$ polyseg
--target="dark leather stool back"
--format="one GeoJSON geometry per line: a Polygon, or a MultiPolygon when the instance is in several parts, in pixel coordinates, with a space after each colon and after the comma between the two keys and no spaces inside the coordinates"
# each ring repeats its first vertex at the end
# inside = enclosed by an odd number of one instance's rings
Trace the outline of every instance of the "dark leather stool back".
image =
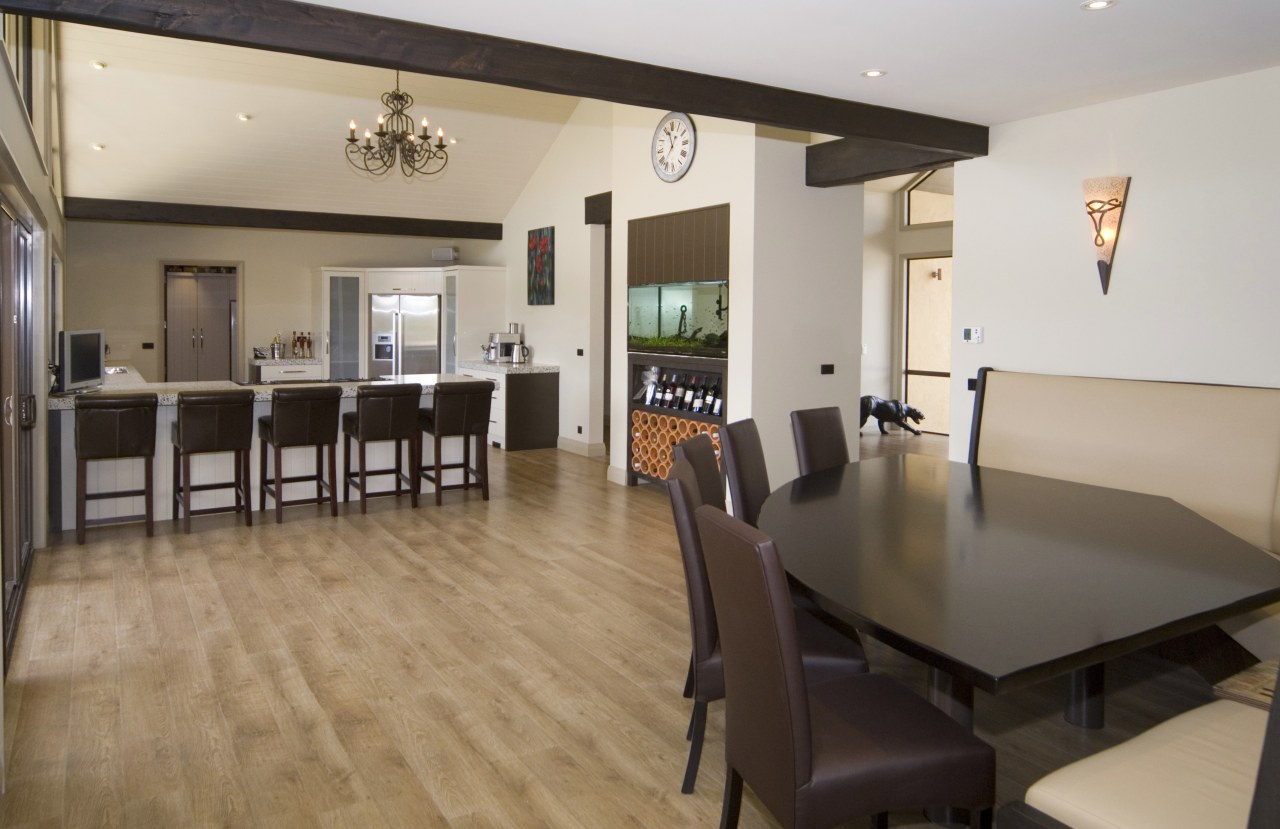
{"type": "Polygon", "coordinates": [[[276,446],[283,447],[336,444],[338,435],[339,409],[342,390],[339,386],[305,386],[293,388],[277,388],[272,393],[272,414],[266,418],[260,418],[260,437],[276,446]]]}
{"type": "Polygon", "coordinates": [[[791,412],[791,419],[800,474],[805,475],[810,473],[848,464],[850,460],[844,427],[839,407],[822,407],[791,412]]]}
{"type": "Polygon", "coordinates": [[[75,399],[75,443],[77,460],[95,460],[153,456],[155,449],[156,417],[159,396],[152,394],[101,394],[80,396],[75,399]]]}
{"type": "Polygon", "coordinates": [[[249,450],[253,434],[253,413],[254,393],[251,389],[224,391],[181,392],[177,396],[177,418],[173,428],[173,441],[181,453],[188,454],[249,450]]]}
{"type": "Polygon", "coordinates": [[[377,441],[415,438],[419,433],[418,418],[422,392],[422,386],[416,382],[390,385],[362,385],[357,388],[356,412],[344,415],[344,430],[359,441],[377,441]]]}
{"type": "Polygon", "coordinates": [[[491,381],[463,381],[437,384],[434,390],[434,407],[423,415],[427,420],[423,424],[424,429],[439,437],[475,435],[487,435],[488,431],[494,385],[491,381]]]}

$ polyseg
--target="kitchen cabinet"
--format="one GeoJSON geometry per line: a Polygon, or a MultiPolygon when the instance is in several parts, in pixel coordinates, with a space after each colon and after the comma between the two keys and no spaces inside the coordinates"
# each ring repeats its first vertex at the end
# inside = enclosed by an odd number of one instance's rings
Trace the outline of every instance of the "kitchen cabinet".
{"type": "Polygon", "coordinates": [[[558,445],[559,393],[559,370],[482,369],[462,364],[457,371],[458,375],[493,381],[495,385],[490,415],[489,442],[494,446],[511,451],[540,448],[554,448],[558,445]]]}
{"type": "Polygon", "coordinates": [[[235,274],[183,270],[167,270],[165,283],[166,299],[166,380],[170,382],[232,380],[233,346],[236,298],[236,278],[235,274]]]}
{"type": "Polygon", "coordinates": [[[365,377],[371,341],[369,326],[369,296],[376,294],[408,293],[442,295],[443,302],[441,371],[453,374],[458,361],[478,359],[491,331],[506,331],[505,315],[506,267],[452,265],[437,268],[348,268],[324,267],[316,270],[313,313],[316,353],[322,364],[322,377],[326,379],[359,379],[365,377]]]}
{"type": "Polygon", "coordinates": [[[259,382],[277,382],[285,380],[322,380],[322,367],[321,363],[307,364],[291,364],[257,365],[259,382]]]}

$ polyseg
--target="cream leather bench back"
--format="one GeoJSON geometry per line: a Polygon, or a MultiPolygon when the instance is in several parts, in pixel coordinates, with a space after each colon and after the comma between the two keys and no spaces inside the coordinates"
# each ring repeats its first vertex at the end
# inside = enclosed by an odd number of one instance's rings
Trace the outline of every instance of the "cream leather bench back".
{"type": "MultiPolygon", "coordinates": [[[[984,368],[979,373],[969,460],[980,465],[1170,497],[1253,544],[1273,553],[1280,552],[1280,389],[1049,375],[1000,371],[984,368]]],[[[1275,608],[1222,626],[1261,659],[1280,654],[1280,616],[1275,608]]]]}

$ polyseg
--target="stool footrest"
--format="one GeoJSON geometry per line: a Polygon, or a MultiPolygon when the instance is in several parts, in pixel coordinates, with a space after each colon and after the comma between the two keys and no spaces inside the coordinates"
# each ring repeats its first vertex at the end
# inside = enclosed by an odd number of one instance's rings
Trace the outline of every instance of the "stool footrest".
{"type": "Polygon", "coordinates": [[[85,500],[96,500],[108,498],[139,497],[147,495],[147,489],[141,489],[139,490],[125,490],[106,492],[99,492],[85,493],[85,500]]]}

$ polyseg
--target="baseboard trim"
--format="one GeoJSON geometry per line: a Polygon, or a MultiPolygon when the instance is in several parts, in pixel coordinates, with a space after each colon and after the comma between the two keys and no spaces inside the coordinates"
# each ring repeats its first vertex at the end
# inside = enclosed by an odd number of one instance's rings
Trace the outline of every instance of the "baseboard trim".
{"type": "Polygon", "coordinates": [[[603,457],[606,453],[606,448],[603,442],[589,443],[561,436],[557,440],[557,449],[590,458],[603,457]]]}

